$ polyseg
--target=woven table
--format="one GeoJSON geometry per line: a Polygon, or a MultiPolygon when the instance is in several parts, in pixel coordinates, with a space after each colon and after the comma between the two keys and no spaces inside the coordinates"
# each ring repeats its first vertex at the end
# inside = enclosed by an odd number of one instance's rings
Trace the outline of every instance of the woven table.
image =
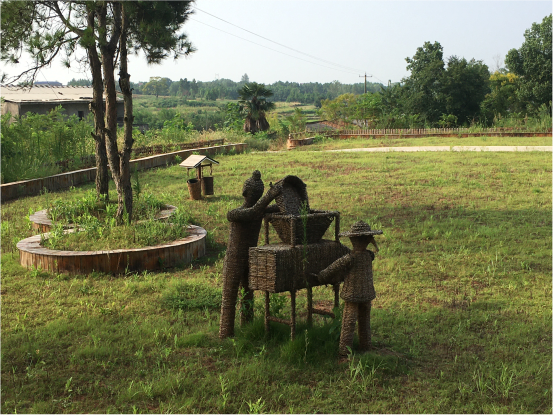
{"type": "MultiPolygon", "coordinates": [[[[334,316],[332,312],[315,308],[312,301],[312,287],[323,285],[311,274],[317,274],[337,259],[348,253],[349,249],[336,241],[322,240],[317,243],[295,246],[281,243],[249,248],[249,285],[251,289],[265,291],[265,331],[269,332],[269,320],[291,326],[291,339],[295,338],[296,312],[296,291],[307,288],[308,310],[308,324],[312,324],[312,313],[334,316]],[[291,301],[291,319],[287,320],[275,317],[270,315],[270,294],[284,292],[289,290],[291,301]]],[[[334,292],[334,308],[339,306],[339,283],[333,286],[334,292]]]]}

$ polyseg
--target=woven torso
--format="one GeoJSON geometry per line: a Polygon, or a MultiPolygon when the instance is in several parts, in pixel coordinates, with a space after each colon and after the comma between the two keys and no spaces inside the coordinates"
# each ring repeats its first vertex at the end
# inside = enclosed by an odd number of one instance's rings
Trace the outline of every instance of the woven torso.
{"type": "Polygon", "coordinates": [[[238,264],[247,264],[248,260],[248,248],[257,246],[262,220],[263,219],[259,219],[246,223],[235,222],[230,224],[230,229],[229,242],[227,248],[226,256],[229,263],[238,264]]]}
{"type": "Polygon", "coordinates": [[[372,262],[374,255],[372,252],[367,250],[363,252],[353,252],[350,254],[352,259],[353,259],[351,268],[345,278],[342,290],[340,296],[343,300],[350,302],[359,303],[371,301],[376,298],[373,282],[372,262]]]}
{"type": "Polygon", "coordinates": [[[259,218],[246,222],[231,222],[229,240],[225,257],[224,264],[223,274],[232,278],[244,275],[247,277],[248,271],[248,248],[257,246],[262,220],[263,219],[259,218]]]}

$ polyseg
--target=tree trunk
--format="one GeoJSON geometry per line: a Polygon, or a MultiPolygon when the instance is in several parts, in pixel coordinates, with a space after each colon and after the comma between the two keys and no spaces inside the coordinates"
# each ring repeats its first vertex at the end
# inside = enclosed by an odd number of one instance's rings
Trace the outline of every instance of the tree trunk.
{"type": "Polygon", "coordinates": [[[130,158],[134,140],[132,136],[133,112],[132,91],[130,87],[130,77],[127,66],[127,37],[128,17],[126,13],[126,8],[124,3],[122,3],[122,25],[120,43],[120,73],[119,84],[124,97],[124,146],[123,151],[120,155],[120,166],[121,184],[124,196],[125,207],[130,219],[133,211],[133,201],[130,166],[130,158]]]}
{"type": "MultiPolygon", "coordinates": [[[[95,131],[92,135],[95,141],[96,175],[96,192],[98,198],[105,198],[106,203],[108,200],[109,180],[108,163],[105,140],[104,123],[103,86],[101,63],[96,48],[95,42],[87,46],[87,52],[91,70],[93,89],[93,100],[90,105],[94,116],[95,131]]],[[[87,12],[88,27],[94,28],[94,20],[95,10],[92,9],[87,12]]]]}
{"type": "Polygon", "coordinates": [[[256,121],[253,120],[249,114],[248,116],[246,116],[243,129],[244,129],[244,132],[254,134],[256,131],[257,133],[257,128],[256,121]]]}
{"type": "Polygon", "coordinates": [[[256,122],[256,127],[258,131],[265,131],[269,129],[270,127],[270,126],[266,118],[265,119],[265,115],[260,115],[260,117],[256,122]]]}
{"type": "MultiPolygon", "coordinates": [[[[108,160],[118,197],[118,207],[116,215],[117,222],[122,224],[126,208],[125,203],[123,181],[120,172],[120,159],[118,151],[117,138],[117,107],[114,69],[116,48],[120,38],[121,28],[120,22],[121,16],[121,7],[120,3],[113,3],[113,14],[115,21],[113,25],[114,30],[108,43],[105,31],[101,31],[100,46],[102,57],[102,64],[104,75],[104,82],[106,94],[105,126],[104,130],[107,138],[106,145],[108,160]]],[[[99,20],[100,27],[106,27],[107,7],[104,3],[101,8],[99,20]]],[[[130,214],[126,220],[132,220],[130,214]]]]}

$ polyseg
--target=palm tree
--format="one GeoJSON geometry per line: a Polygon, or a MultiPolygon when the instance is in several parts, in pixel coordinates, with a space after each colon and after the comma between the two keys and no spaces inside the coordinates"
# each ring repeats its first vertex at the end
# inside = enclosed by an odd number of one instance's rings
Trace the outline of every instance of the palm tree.
{"type": "Polygon", "coordinates": [[[251,83],[246,83],[238,92],[240,100],[239,101],[240,107],[242,112],[245,116],[244,131],[254,134],[258,131],[264,131],[268,130],[270,126],[265,116],[266,112],[275,108],[275,103],[266,101],[266,98],[273,95],[272,91],[265,87],[265,85],[253,82],[251,83]]]}

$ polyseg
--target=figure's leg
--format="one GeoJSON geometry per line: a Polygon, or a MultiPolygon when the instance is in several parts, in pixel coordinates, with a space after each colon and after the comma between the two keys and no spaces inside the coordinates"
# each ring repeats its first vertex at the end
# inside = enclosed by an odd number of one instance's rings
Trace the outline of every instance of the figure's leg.
{"type": "Polygon", "coordinates": [[[359,304],[359,321],[358,332],[359,336],[360,350],[363,351],[369,350],[371,346],[371,334],[370,321],[371,301],[359,304]]]}
{"type": "Polygon", "coordinates": [[[334,307],[332,308],[338,308],[339,306],[339,295],[340,283],[333,285],[334,297],[334,307]]]}
{"type": "Polygon", "coordinates": [[[348,353],[348,347],[353,347],[353,341],[355,330],[355,326],[357,321],[358,315],[358,304],[345,301],[344,308],[342,320],[342,326],[339,345],[339,353],[340,357],[347,357],[348,353]]]}
{"type": "Polygon", "coordinates": [[[223,281],[222,300],[219,337],[222,339],[234,336],[234,324],[238,292],[240,280],[237,278],[231,278],[234,276],[226,274],[224,269],[223,274],[223,281]]]}

